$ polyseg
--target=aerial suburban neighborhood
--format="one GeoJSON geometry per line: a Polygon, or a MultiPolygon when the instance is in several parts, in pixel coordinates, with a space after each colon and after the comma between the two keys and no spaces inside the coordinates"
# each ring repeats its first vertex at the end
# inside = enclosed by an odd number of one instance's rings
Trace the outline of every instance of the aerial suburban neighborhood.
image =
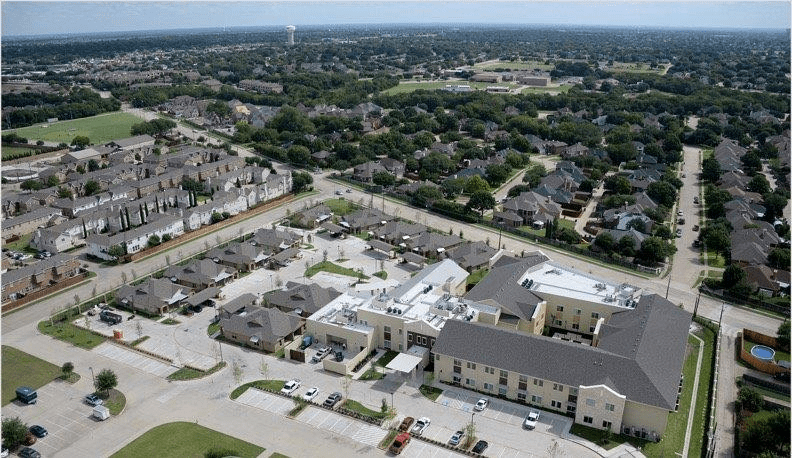
{"type": "MultiPolygon", "coordinates": [[[[403,455],[410,457],[637,457],[790,456],[790,69],[789,4],[785,26],[755,30],[724,22],[717,28],[554,25],[524,19],[510,26],[439,23],[413,18],[401,24],[315,26],[280,26],[75,31],[56,34],[4,33],[2,48],[2,456],[322,457],[403,455]]],[[[4,16],[24,21],[29,11],[5,4],[4,16]]],[[[151,14],[154,3],[123,6],[151,14]]],[[[465,15],[483,4],[473,2],[459,6],[465,15]]],[[[205,15],[208,3],[184,6],[205,15]]],[[[99,12],[122,7],[96,4],[99,12]]]]}

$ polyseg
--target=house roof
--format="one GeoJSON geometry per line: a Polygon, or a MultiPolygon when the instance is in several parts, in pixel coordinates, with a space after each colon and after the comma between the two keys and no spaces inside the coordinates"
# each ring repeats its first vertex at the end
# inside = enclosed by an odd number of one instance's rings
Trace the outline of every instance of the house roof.
{"type": "Polygon", "coordinates": [[[281,308],[286,308],[291,310],[300,309],[305,313],[312,314],[340,295],[341,293],[332,288],[324,288],[315,284],[307,284],[307,285],[290,282],[286,284],[286,289],[274,291],[267,294],[265,298],[269,305],[281,308]]]}
{"type": "Polygon", "coordinates": [[[25,278],[40,274],[52,269],[62,268],[65,266],[79,266],[79,260],[74,256],[68,254],[60,253],[30,265],[17,269],[8,270],[2,274],[2,282],[4,286],[25,278]]]}
{"type": "Polygon", "coordinates": [[[215,263],[209,259],[203,259],[199,260],[193,260],[183,266],[172,266],[166,269],[163,275],[169,278],[173,277],[179,280],[194,284],[208,284],[225,279],[232,276],[236,273],[236,269],[231,267],[215,263]]]}
{"type": "Polygon", "coordinates": [[[543,299],[519,284],[517,279],[529,268],[549,259],[542,254],[538,254],[508,262],[512,258],[496,263],[487,275],[472,289],[465,295],[465,299],[497,306],[506,312],[527,321],[531,320],[536,307],[543,299]]]}
{"type": "Polygon", "coordinates": [[[472,267],[477,267],[489,262],[498,251],[482,242],[478,241],[473,243],[465,243],[448,251],[447,256],[454,261],[464,269],[472,267]]]}
{"type": "Polygon", "coordinates": [[[438,336],[433,349],[434,353],[503,369],[576,387],[602,384],[625,396],[629,400],[670,410],[674,409],[687,343],[687,334],[692,315],[659,296],[653,294],[643,296],[634,309],[615,313],[604,329],[598,347],[594,347],[487,325],[457,320],[448,320],[438,336]]]}
{"type": "Polygon", "coordinates": [[[257,338],[261,341],[269,343],[275,343],[280,339],[292,333],[300,328],[305,321],[293,314],[287,314],[275,308],[265,308],[251,305],[245,313],[232,315],[228,317],[221,317],[220,323],[224,333],[229,332],[243,335],[249,338],[257,338]]]}
{"type": "Polygon", "coordinates": [[[206,253],[205,257],[209,259],[216,259],[222,262],[226,262],[234,264],[241,264],[256,263],[266,259],[268,255],[264,251],[264,247],[257,246],[247,242],[233,242],[224,248],[215,248],[206,253]]]}
{"type": "Polygon", "coordinates": [[[183,286],[175,284],[163,278],[150,278],[140,284],[133,286],[126,285],[121,287],[116,295],[117,299],[122,302],[126,301],[135,308],[142,309],[152,313],[158,313],[161,307],[174,304],[187,297],[190,289],[183,286]]]}
{"type": "Polygon", "coordinates": [[[186,300],[186,302],[191,305],[197,305],[202,303],[210,299],[217,297],[220,293],[220,289],[216,287],[210,287],[190,296],[186,300]]]}
{"type": "Polygon", "coordinates": [[[245,293],[232,299],[226,303],[221,306],[222,312],[231,314],[238,313],[243,309],[252,305],[254,305],[257,300],[257,296],[253,294],[249,293],[245,293]]]}

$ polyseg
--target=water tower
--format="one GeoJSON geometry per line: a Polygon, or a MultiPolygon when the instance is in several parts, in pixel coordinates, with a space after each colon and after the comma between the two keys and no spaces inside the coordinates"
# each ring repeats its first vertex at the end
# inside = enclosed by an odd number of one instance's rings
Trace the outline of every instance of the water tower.
{"type": "Polygon", "coordinates": [[[291,25],[286,26],[287,36],[287,44],[290,45],[294,45],[294,36],[295,26],[291,25]]]}

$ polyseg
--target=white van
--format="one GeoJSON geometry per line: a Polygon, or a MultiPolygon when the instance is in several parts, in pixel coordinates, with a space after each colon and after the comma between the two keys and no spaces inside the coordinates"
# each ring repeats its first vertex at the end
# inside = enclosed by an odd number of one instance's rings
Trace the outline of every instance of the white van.
{"type": "Polygon", "coordinates": [[[102,421],[107,419],[111,416],[108,408],[102,405],[98,405],[93,408],[92,416],[98,420],[102,421]]]}

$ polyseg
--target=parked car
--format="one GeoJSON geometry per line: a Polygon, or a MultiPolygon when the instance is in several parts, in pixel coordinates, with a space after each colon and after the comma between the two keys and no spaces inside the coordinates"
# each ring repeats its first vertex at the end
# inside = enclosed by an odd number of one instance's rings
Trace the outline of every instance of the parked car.
{"type": "Polygon", "coordinates": [[[318,392],[318,387],[313,387],[307,391],[304,395],[303,398],[307,400],[312,400],[317,396],[318,392]]]}
{"type": "Polygon", "coordinates": [[[408,433],[400,433],[395,439],[389,448],[389,452],[395,455],[398,455],[410,441],[411,437],[408,433]]]}
{"type": "Polygon", "coordinates": [[[339,350],[338,350],[334,352],[334,357],[335,361],[340,362],[344,360],[343,352],[339,350]]]}
{"type": "Polygon", "coordinates": [[[677,229],[676,232],[676,237],[682,237],[682,231],[681,229],[677,229]]]}
{"type": "Polygon", "coordinates": [[[103,405],[103,400],[94,394],[89,394],[84,397],[86,403],[92,406],[103,405]]]}
{"type": "Polygon", "coordinates": [[[301,383],[300,379],[293,379],[286,382],[281,390],[281,394],[290,395],[300,387],[301,383]]]}
{"type": "Polygon", "coordinates": [[[464,431],[462,430],[457,430],[452,436],[449,441],[449,444],[454,446],[458,446],[460,444],[461,440],[464,435],[464,431]]]}
{"type": "Polygon", "coordinates": [[[483,440],[479,440],[473,448],[472,451],[474,453],[481,454],[486,450],[488,446],[487,442],[483,440]]]}
{"type": "Polygon", "coordinates": [[[693,200],[694,204],[699,204],[699,197],[697,196],[695,196],[693,200]]]}
{"type": "Polygon", "coordinates": [[[522,425],[526,428],[530,430],[535,429],[540,415],[538,411],[533,410],[528,413],[522,425]]]}
{"type": "Polygon", "coordinates": [[[43,427],[39,425],[32,425],[29,429],[32,434],[33,434],[38,438],[42,438],[47,436],[48,434],[47,430],[43,427]]]}
{"type": "Polygon", "coordinates": [[[24,447],[18,452],[18,456],[21,458],[41,458],[41,454],[39,452],[32,448],[28,447],[24,447]]]}
{"type": "Polygon", "coordinates": [[[9,450],[5,445],[1,445],[3,446],[0,449],[0,458],[4,458],[9,456],[9,450]]]}
{"type": "Polygon", "coordinates": [[[319,362],[330,353],[331,349],[328,347],[320,347],[314,355],[311,360],[314,364],[319,362]]]}
{"type": "Polygon", "coordinates": [[[336,190],[335,193],[337,195],[341,195],[343,194],[342,191],[338,190],[336,190]]]}
{"type": "Polygon", "coordinates": [[[475,412],[476,411],[483,411],[488,405],[488,400],[485,398],[480,398],[476,403],[474,407],[475,412]]]}
{"type": "Polygon", "coordinates": [[[685,219],[683,218],[678,218],[677,224],[682,225],[686,224],[685,223],[685,219]]]}
{"type": "Polygon", "coordinates": [[[700,228],[699,225],[694,225],[692,228],[693,231],[699,231],[700,228]]]}
{"type": "Polygon", "coordinates": [[[678,216],[682,217],[684,216],[684,212],[681,210],[680,209],[677,213],[678,216]]]}
{"type": "Polygon", "coordinates": [[[416,422],[411,431],[414,435],[421,435],[430,424],[430,419],[426,417],[420,417],[416,422]]]}
{"type": "Polygon", "coordinates": [[[331,408],[335,406],[342,398],[342,394],[338,392],[334,392],[324,401],[323,405],[331,408]]]}
{"type": "Polygon", "coordinates": [[[350,193],[353,191],[349,188],[347,188],[346,191],[346,193],[350,193]]]}
{"type": "Polygon", "coordinates": [[[411,426],[414,422],[415,421],[413,417],[408,416],[403,419],[399,427],[398,428],[399,431],[403,431],[404,432],[409,431],[409,430],[411,426]]]}

